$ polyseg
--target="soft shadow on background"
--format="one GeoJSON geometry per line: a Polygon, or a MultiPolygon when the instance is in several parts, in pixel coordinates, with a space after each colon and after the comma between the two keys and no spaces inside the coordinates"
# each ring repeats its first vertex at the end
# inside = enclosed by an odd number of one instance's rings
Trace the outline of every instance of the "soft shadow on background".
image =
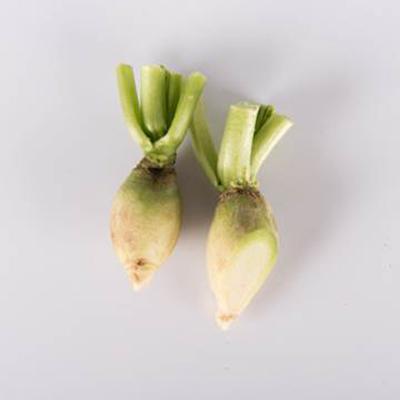
{"type": "MultiPolygon", "coordinates": [[[[353,101],[351,94],[353,89],[348,81],[340,77],[331,77],[315,82],[305,82],[294,90],[289,90],[281,95],[283,102],[289,104],[292,111],[290,115],[295,125],[274,151],[264,165],[264,170],[260,173],[262,191],[274,210],[278,225],[280,237],[280,253],[275,268],[247,311],[251,315],[265,316],[270,306],[275,306],[305,270],[315,248],[326,244],[344,219],[354,200],[357,186],[349,187],[350,180],[343,176],[340,167],[340,160],[332,160],[329,147],[332,139],[327,137],[332,131],[341,112],[353,101]]],[[[353,173],[348,171],[349,177],[353,173]]]]}
{"type": "MultiPolygon", "coordinates": [[[[185,302],[195,309],[206,309],[204,317],[213,323],[214,304],[207,280],[206,259],[206,247],[208,232],[218,200],[219,193],[208,180],[197,161],[191,145],[190,131],[177,154],[176,169],[183,202],[183,216],[181,233],[175,250],[166,268],[174,268],[174,272],[162,275],[170,287],[171,296],[175,296],[185,302]],[[175,256],[188,261],[174,263],[175,256]]],[[[229,105],[241,99],[240,95],[217,85],[207,87],[205,95],[206,111],[211,132],[216,148],[218,149],[229,105]]]]}

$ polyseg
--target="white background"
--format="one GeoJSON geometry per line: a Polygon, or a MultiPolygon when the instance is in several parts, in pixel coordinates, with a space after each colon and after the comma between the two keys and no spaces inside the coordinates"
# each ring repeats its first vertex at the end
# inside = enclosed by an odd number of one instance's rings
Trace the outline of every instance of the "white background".
{"type": "Polygon", "coordinates": [[[400,112],[400,6],[398,1],[339,0],[335,1],[118,1],[6,1],[1,2],[0,147],[0,222],[0,399],[275,399],[398,399],[400,395],[400,272],[399,230],[400,112]],[[117,187],[142,156],[123,123],[115,82],[115,66],[120,62],[130,63],[137,69],[144,63],[161,63],[185,73],[198,69],[208,76],[206,99],[215,138],[220,136],[228,105],[241,99],[271,103],[294,120],[295,126],[276,148],[260,174],[261,189],[273,207],[280,229],[282,254],[271,277],[237,324],[227,334],[218,330],[213,320],[214,302],[207,283],[205,264],[205,242],[217,196],[193,159],[188,138],[181,148],[177,167],[185,204],[183,231],[174,253],[145,292],[134,293],[112,250],[108,230],[110,204],[117,187]]]}

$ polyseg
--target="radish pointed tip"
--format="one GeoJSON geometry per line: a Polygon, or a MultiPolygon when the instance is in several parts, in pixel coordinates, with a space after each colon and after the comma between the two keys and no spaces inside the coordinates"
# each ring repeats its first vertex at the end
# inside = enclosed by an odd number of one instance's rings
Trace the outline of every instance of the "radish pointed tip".
{"type": "Polygon", "coordinates": [[[233,321],[234,323],[235,319],[236,321],[237,315],[233,314],[221,313],[217,313],[216,318],[217,323],[220,328],[225,331],[229,329],[233,321]]]}
{"type": "Polygon", "coordinates": [[[137,291],[141,290],[144,287],[148,285],[148,284],[151,280],[154,274],[155,269],[153,266],[147,265],[140,268],[129,268],[128,271],[128,275],[131,282],[134,290],[137,291]]]}

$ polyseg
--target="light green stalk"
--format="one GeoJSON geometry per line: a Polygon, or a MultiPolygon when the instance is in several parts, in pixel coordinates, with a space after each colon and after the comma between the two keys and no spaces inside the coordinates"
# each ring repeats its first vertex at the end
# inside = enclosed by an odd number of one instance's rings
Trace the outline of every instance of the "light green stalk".
{"type": "Polygon", "coordinates": [[[230,107],[225,128],[218,159],[218,175],[224,187],[235,186],[242,186],[250,181],[250,165],[252,144],[259,106],[247,103],[240,103],[230,107]]]}
{"type": "Polygon", "coordinates": [[[262,164],[266,159],[274,147],[293,124],[287,117],[277,114],[272,114],[260,129],[255,136],[253,143],[251,161],[251,176],[254,180],[262,164]]]}
{"type": "Polygon", "coordinates": [[[256,135],[261,127],[271,116],[274,112],[274,107],[270,105],[260,105],[260,107],[257,118],[255,129],[255,135],[256,135]]]}
{"type": "Polygon", "coordinates": [[[140,86],[141,92],[141,110],[143,123],[147,134],[151,137],[152,141],[155,141],[163,136],[167,130],[167,103],[168,73],[163,66],[155,65],[149,65],[141,67],[141,82],[140,86]]]}
{"type": "Polygon", "coordinates": [[[120,64],[117,69],[118,89],[119,87],[120,100],[126,123],[132,136],[138,143],[144,152],[146,153],[151,151],[153,147],[151,141],[144,132],[141,126],[141,120],[139,106],[133,72],[131,66],[123,64],[120,64]]]}
{"type": "Polygon", "coordinates": [[[168,115],[168,124],[170,125],[172,121],[176,111],[177,104],[178,104],[182,86],[182,77],[179,73],[170,72],[168,79],[167,107],[168,115]]]}
{"type": "Polygon", "coordinates": [[[217,175],[217,163],[218,157],[213,143],[211,138],[207,121],[205,114],[204,105],[202,99],[200,99],[193,116],[191,127],[192,139],[192,143],[195,154],[202,168],[212,184],[220,191],[221,184],[217,175]]]}
{"type": "Polygon", "coordinates": [[[191,122],[193,114],[207,79],[201,74],[196,72],[192,74],[184,81],[180,96],[173,119],[167,133],[155,143],[155,154],[162,154],[166,156],[171,156],[175,154],[177,149],[183,140],[191,122]]]}

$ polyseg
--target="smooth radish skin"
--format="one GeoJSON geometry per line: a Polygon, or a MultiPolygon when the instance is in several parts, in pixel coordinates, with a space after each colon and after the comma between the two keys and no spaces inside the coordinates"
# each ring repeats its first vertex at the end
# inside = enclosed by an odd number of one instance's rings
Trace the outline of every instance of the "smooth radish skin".
{"type": "Polygon", "coordinates": [[[227,329],[230,325],[244,310],[261,287],[271,271],[276,261],[278,253],[278,234],[275,220],[270,207],[259,191],[256,175],[260,166],[275,145],[292,124],[286,117],[274,113],[273,107],[246,103],[239,103],[230,107],[219,154],[217,154],[211,139],[202,103],[199,102],[191,126],[193,148],[200,164],[212,184],[221,192],[209,233],[207,248],[207,260],[209,281],[217,302],[216,322],[223,329],[227,329]]]}
{"type": "Polygon", "coordinates": [[[157,65],[144,66],[141,70],[141,100],[139,104],[132,68],[122,64],[117,70],[120,99],[125,119],[131,134],[141,147],[145,155],[143,159],[131,173],[119,189],[112,204],[110,229],[112,242],[117,256],[126,270],[134,288],[139,289],[148,283],[156,271],[172,252],[179,236],[182,214],[182,203],[176,178],[174,166],[177,150],[186,135],[194,111],[205,84],[205,77],[199,73],[194,73],[185,79],[179,74],[168,71],[165,67],[157,65]]]}
{"type": "Polygon", "coordinates": [[[111,236],[115,250],[129,277],[135,289],[139,289],[149,282],[155,272],[171,253],[177,241],[181,226],[182,204],[174,168],[170,167],[158,168],[144,158],[127,178],[116,195],[113,203],[111,215],[111,236]]]}
{"type": "Polygon", "coordinates": [[[274,219],[270,208],[264,200],[261,194],[255,189],[238,189],[234,188],[223,192],[220,196],[209,233],[207,251],[208,270],[211,287],[217,299],[218,307],[216,318],[221,328],[226,329],[240,314],[258,291],[271,270],[276,260],[278,244],[278,235],[274,219]]]}

